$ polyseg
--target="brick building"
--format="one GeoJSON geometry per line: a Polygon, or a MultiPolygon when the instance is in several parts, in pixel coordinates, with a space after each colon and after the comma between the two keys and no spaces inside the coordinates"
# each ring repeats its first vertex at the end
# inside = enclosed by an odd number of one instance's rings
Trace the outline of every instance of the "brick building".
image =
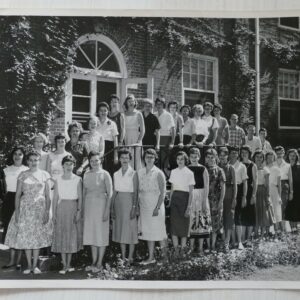
{"type": "MultiPolygon", "coordinates": [[[[168,101],[175,100],[181,105],[185,103],[191,105],[209,100],[223,104],[225,117],[229,117],[230,113],[238,112],[241,116],[247,109],[254,118],[254,97],[249,96],[246,88],[243,96],[248,102],[248,106],[241,107],[235,112],[235,103],[233,99],[237,98],[242,80],[251,87],[251,82],[247,83],[247,79],[252,77],[243,75],[240,65],[244,64],[254,71],[254,38],[248,40],[244,44],[242,38],[238,39],[236,32],[232,29],[238,24],[252,32],[254,31],[254,20],[248,19],[239,20],[225,19],[221,20],[211,19],[211,26],[225,41],[229,41],[235,45],[228,48],[199,46],[191,47],[189,51],[173,50],[172,57],[168,56],[168,49],[158,43],[152,43],[150,35],[145,32],[128,31],[125,26],[104,22],[102,18],[94,18],[90,31],[82,31],[78,40],[73,42],[77,45],[76,59],[65,84],[65,97],[59,101],[59,105],[65,113],[57,115],[51,126],[51,139],[56,133],[65,131],[67,124],[74,120],[83,121],[96,112],[97,103],[107,100],[108,96],[113,93],[118,95],[123,101],[128,93],[133,93],[138,98],[148,97],[154,98],[158,95],[164,95],[168,101]],[[242,62],[232,60],[239,52],[242,62]]],[[[261,117],[262,125],[268,129],[272,144],[278,143],[288,146],[300,146],[295,144],[300,134],[300,120],[298,116],[300,112],[299,73],[300,62],[298,54],[288,61],[279,56],[284,54],[278,49],[278,57],[274,54],[274,48],[278,45],[291,42],[299,43],[299,18],[285,18],[281,19],[260,19],[260,33],[263,41],[261,45],[261,117]],[[274,56],[270,56],[270,47],[274,56]]],[[[254,90],[252,85],[252,94],[254,90]]]]}

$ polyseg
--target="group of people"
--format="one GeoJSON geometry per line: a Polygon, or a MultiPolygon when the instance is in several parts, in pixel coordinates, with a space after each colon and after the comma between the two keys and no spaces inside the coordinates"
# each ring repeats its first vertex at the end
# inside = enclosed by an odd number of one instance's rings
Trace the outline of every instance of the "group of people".
{"type": "Polygon", "coordinates": [[[92,262],[86,267],[87,271],[98,272],[102,270],[103,257],[110,242],[110,223],[112,227],[111,240],[120,244],[122,258],[130,264],[134,259],[135,246],[139,240],[147,241],[148,257],[142,264],[155,263],[154,248],[155,242],[159,242],[164,257],[167,249],[166,208],[170,209],[169,224],[172,243],[177,253],[188,247],[201,253],[208,250],[215,251],[217,236],[222,236],[224,250],[228,251],[231,243],[242,250],[253,235],[268,233],[273,224],[276,231],[286,231],[286,222],[290,221],[291,229],[296,231],[300,216],[300,166],[298,162],[298,153],[294,148],[288,151],[285,160],[285,149],[279,145],[273,149],[266,139],[267,130],[261,129],[257,138],[254,125],[247,126],[247,134],[237,125],[239,116],[232,114],[229,124],[221,115],[222,107],[211,103],[197,104],[192,109],[187,105],[182,106],[179,114],[177,102],[169,102],[167,112],[164,97],[155,100],[156,113],[152,114],[153,104],[150,99],[145,100],[143,112],[136,110],[137,103],[133,95],[129,95],[124,101],[125,113],[120,113],[120,99],[112,94],[109,105],[103,102],[98,105],[97,116],[92,116],[88,122],[89,132],[83,132],[81,124],[74,121],[68,128],[69,142],[62,133],[54,137],[54,151],[43,152],[48,140],[44,134],[38,133],[33,139],[32,150],[26,154],[23,147],[16,146],[10,154],[7,165],[0,173],[0,182],[4,231],[3,236],[4,243],[10,248],[10,261],[3,268],[20,267],[21,251],[25,250],[28,265],[23,274],[41,273],[38,264],[40,249],[50,247],[52,252],[61,254],[63,267],[59,274],[75,271],[71,264],[73,254],[78,252],[85,246],[91,246],[92,262]],[[157,164],[159,159],[170,171],[169,178],[157,164]],[[200,165],[201,147],[208,146],[204,156],[204,163],[200,165]],[[167,181],[171,186],[170,196],[166,196],[167,181]]]}

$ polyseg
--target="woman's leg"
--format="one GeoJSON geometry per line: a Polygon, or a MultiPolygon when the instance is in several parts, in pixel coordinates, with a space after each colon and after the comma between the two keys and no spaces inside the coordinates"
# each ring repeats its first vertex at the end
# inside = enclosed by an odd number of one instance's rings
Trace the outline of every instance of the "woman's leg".
{"type": "Polygon", "coordinates": [[[181,237],[181,246],[182,248],[186,247],[187,241],[187,237],[181,237]]]}
{"type": "Polygon", "coordinates": [[[211,247],[213,251],[215,250],[215,246],[216,242],[217,234],[218,233],[214,232],[212,234],[212,247],[211,247]]]}
{"type": "Polygon", "coordinates": [[[121,243],[120,245],[121,249],[121,251],[122,259],[126,259],[126,244],[121,243]]]}
{"type": "Polygon", "coordinates": [[[179,245],[178,237],[174,235],[172,235],[172,241],[174,248],[177,248],[179,245]]]}
{"type": "Polygon", "coordinates": [[[27,262],[27,269],[30,269],[31,271],[32,267],[32,250],[30,249],[25,249],[25,251],[27,262]]]}
{"type": "Polygon", "coordinates": [[[162,254],[162,258],[165,259],[167,259],[167,249],[168,251],[167,246],[167,241],[165,240],[163,240],[159,242],[160,244],[162,254]]]}
{"type": "Polygon", "coordinates": [[[246,238],[247,240],[251,240],[253,230],[253,226],[248,226],[247,229],[247,234],[246,238]]]}
{"type": "Polygon", "coordinates": [[[237,235],[238,245],[239,249],[243,249],[242,240],[242,226],[238,225],[236,227],[236,231],[237,235]]]}
{"type": "Polygon", "coordinates": [[[9,252],[10,252],[10,258],[8,263],[7,266],[11,266],[15,264],[15,257],[17,251],[19,251],[11,248],[9,252]]]}
{"type": "Polygon", "coordinates": [[[227,229],[226,231],[225,229],[225,238],[224,242],[225,246],[228,246],[229,247],[230,240],[231,234],[231,232],[232,234],[231,229],[227,229]]]}
{"type": "Polygon", "coordinates": [[[201,238],[199,240],[199,246],[198,251],[199,253],[203,253],[203,246],[204,240],[205,239],[201,238]]]}
{"type": "Polygon", "coordinates": [[[61,253],[61,256],[63,265],[63,269],[66,270],[67,268],[67,254],[65,253],[61,253]]]}
{"type": "Polygon", "coordinates": [[[98,247],[98,255],[97,266],[96,264],[97,268],[101,269],[102,268],[102,264],[104,255],[105,254],[106,246],[101,246],[103,247],[98,247]]]}
{"type": "Polygon", "coordinates": [[[33,252],[33,269],[37,267],[38,260],[39,256],[40,249],[34,249],[33,252]]]}
{"type": "Polygon", "coordinates": [[[190,238],[189,241],[191,251],[195,250],[194,249],[195,243],[195,238],[190,238]]]}
{"type": "Polygon", "coordinates": [[[155,241],[147,241],[148,249],[149,254],[148,261],[152,261],[154,258],[154,251],[155,241]]]}
{"type": "Polygon", "coordinates": [[[129,244],[129,252],[128,259],[130,262],[133,261],[133,256],[135,248],[135,244],[129,244]]]}
{"type": "Polygon", "coordinates": [[[22,250],[15,250],[16,252],[16,256],[17,256],[16,260],[16,264],[19,265],[21,264],[22,252],[22,250]]]}
{"type": "Polygon", "coordinates": [[[66,266],[68,270],[71,266],[72,254],[72,253],[67,253],[66,256],[66,266]]]}
{"type": "Polygon", "coordinates": [[[97,262],[98,258],[98,252],[97,248],[99,248],[95,246],[91,246],[92,260],[92,265],[95,266],[97,262]]]}

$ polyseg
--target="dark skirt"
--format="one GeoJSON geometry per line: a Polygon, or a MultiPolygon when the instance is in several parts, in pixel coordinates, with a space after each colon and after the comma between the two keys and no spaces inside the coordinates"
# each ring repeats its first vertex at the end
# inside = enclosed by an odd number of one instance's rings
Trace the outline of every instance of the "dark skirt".
{"type": "Polygon", "coordinates": [[[256,217],[255,204],[251,204],[251,200],[253,192],[253,188],[252,185],[248,185],[248,187],[246,199],[246,205],[244,208],[243,207],[241,212],[242,216],[241,217],[243,226],[255,226],[256,224],[256,217]]]}
{"type": "Polygon", "coordinates": [[[240,226],[242,226],[243,225],[242,220],[242,206],[243,188],[243,183],[237,185],[237,200],[236,198],[237,203],[236,203],[234,219],[235,225],[240,226]]]}
{"type": "Polygon", "coordinates": [[[289,195],[289,181],[287,180],[281,180],[281,186],[282,190],[281,191],[282,209],[282,220],[286,220],[286,210],[287,206],[289,199],[288,201],[289,195]]]}
{"type": "Polygon", "coordinates": [[[256,199],[256,226],[270,226],[274,224],[275,220],[273,208],[270,198],[267,194],[267,190],[265,186],[263,185],[258,185],[256,199]]]}
{"type": "Polygon", "coordinates": [[[286,207],[285,218],[287,220],[293,222],[300,222],[300,195],[295,193],[293,196],[293,200],[289,201],[288,202],[286,207]]]}
{"type": "Polygon", "coordinates": [[[15,192],[7,192],[3,200],[2,211],[3,230],[2,242],[4,242],[6,235],[9,223],[13,214],[15,210],[15,192]]]}
{"type": "Polygon", "coordinates": [[[182,237],[188,237],[189,235],[190,221],[190,217],[185,217],[185,213],[188,205],[189,195],[189,193],[184,191],[174,191],[172,195],[171,201],[170,212],[170,216],[171,234],[175,236],[182,237]]]}
{"type": "Polygon", "coordinates": [[[228,185],[230,184],[226,185],[226,189],[224,198],[223,203],[223,226],[225,230],[231,230],[233,229],[234,221],[234,209],[232,209],[233,195],[233,185],[228,185]]]}

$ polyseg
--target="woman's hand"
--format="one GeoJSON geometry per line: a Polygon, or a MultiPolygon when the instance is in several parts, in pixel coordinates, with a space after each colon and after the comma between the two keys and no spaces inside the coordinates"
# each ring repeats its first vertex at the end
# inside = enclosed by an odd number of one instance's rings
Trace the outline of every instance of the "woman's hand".
{"type": "Polygon", "coordinates": [[[80,176],[82,173],[83,172],[83,168],[81,167],[79,167],[76,172],[76,175],[80,176]]]}
{"type": "Polygon", "coordinates": [[[203,144],[204,146],[203,142],[196,142],[196,144],[199,148],[203,148],[203,144]]]}
{"type": "Polygon", "coordinates": [[[185,212],[184,216],[187,218],[191,217],[190,216],[191,207],[189,206],[188,206],[185,212]]]}
{"type": "Polygon", "coordinates": [[[119,161],[118,162],[118,158],[114,158],[114,164],[117,165],[119,161]]]}
{"type": "Polygon", "coordinates": [[[105,222],[109,220],[109,211],[105,211],[103,215],[102,221],[105,222]]]}
{"type": "Polygon", "coordinates": [[[251,199],[250,204],[254,205],[256,202],[256,195],[252,195],[251,199]]]}
{"type": "Polygon", "coordinates": [[[242,199],[241,206],[242,208],[246,207],[247,203],[246,196],[243,196],[242,199]]]}
{"type": "Polygon", "coordinates": [[[281,198],[279,198],[278,203],[280,205],[282,205],[282,201],[281,198]]]}
{"type": "Polygon", "coordinates": [[[78,223],[80,221],[81,217],[81,210],[77,210],[77,212],[75,218],[76,223],[78,223]]]}
{"type": "Polygon", "coordinates": [[[174,148],[174,144],[169,144],[169,148],[170,150],[174,148]]]}
{"type": "Polygon", "coordinates": [[[293,200],[293,191],[290,191],[288,199],[289,201],[293,200]]]}
{"type": "Polygon", "coordinates": [[[155,149],[158,153],[160,150],[160,145],[156,145],[155,149]]]}
{"type": "Polygon", "coordinates": [[[159,208],[155,207],[155,209],[153,211],[153,215],[151,216],[155,217],[159,215],[159,208]]]}
{"type": "Polygon", "coordinates": [[[181,150],[184,146],[182,142],[181,141],[178,145],[178,146],[181,150]]]}
{"type": "Polygon", "coordinates": [[[137,207],[133,206],[130,213],[130,219],[132,219],[136,218],[136,208],[137,207]]]}
{"type": "Polygon", "coordinates": [[[49,212],[47,211],[45,211],[43,215],[43,225],[47,224],[49,220],[49,212]]]}
{"type": "Polygon", "coordinates": [[[232,202],[232,204],[231,209],[234,210],[235,210],[236,204],[236,198],[234,198],[232,202]]]}

